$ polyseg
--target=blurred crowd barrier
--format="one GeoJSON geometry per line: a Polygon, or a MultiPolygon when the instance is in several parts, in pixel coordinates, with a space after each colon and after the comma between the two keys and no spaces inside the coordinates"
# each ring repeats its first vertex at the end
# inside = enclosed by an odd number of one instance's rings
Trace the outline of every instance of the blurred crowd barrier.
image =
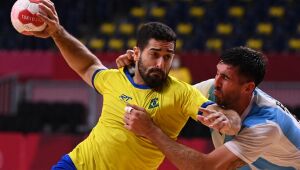
{"type": "MultiPolygon", "coordinates": [[[[0,50],[0,76],[7,75],[17,75],[21,80],[36,79],[75,80],[76,79],[80,79],[78,75],[69,68],[59,52],[55,51],[10,51],[0,50]]],[[[282,82],[285,81],[291,82],[300,81],[300,69],[297,68],[300,64],[300,54],[296,53],[266,53],[269,60],[269,67],[268,65],[265,81],[278,81],[282,82]]],[[[216,65],[219,60],[219,53],[203,52],[192,52],[188,53],[178,53],[181,57],[182,66],[189,68],[192,74],[193,84],[214,77],[216,70],[216,65]]],[[[98,58],[109,68],[116,68],[115,60],[121,53],[107,52],[109,53],[95,53],[98,58]]]]}

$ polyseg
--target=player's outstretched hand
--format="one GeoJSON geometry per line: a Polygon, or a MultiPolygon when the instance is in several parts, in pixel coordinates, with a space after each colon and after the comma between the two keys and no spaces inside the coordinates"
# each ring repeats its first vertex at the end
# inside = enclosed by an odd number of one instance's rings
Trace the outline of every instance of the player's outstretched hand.
{"type": "Polygon", "coordinates": [[[125,117],[124,115],[125,128],[131,131],[137,135],[140,136],[146,137],[151,133],[153,128],[155,128],[155,126],[151,119],[149,115],[144,108],[134,105],[128,104],[125,108],[125,117]]]}
{"type": "Polygon", "coordinates": [[[200,115],[197,115],[197,120],[201,122],[203,124],[224,134],[224,133],[228,132],[231,128],[231,125],[229,119],[221,112],[217,112],[219,111],[212,110],[205,108],[199,108],[199,112],[200,111],[204,114],[200,115]]]}
{"type": "Polygon", "coordinates": [[[35,32],[31,32],[32,35],[37,37],[46,38],[52,36],[60,30],[61,28],[59,21],[59,19],[55,8],[54,3],[49,0],[40,0],[39,3],[40,12],[36,14],[47,24],[47,25],[45,29],[42,31],[35,32]]]}
{"type": "Polygon", "coordinates": [[[120,55],[116,60],[116,63],[118,68],[128,66],[133,63],[134,63],[134,59],[133,54],[134,56],[134,51],[132,50],[127,50],[125,54],[120,55]]]}

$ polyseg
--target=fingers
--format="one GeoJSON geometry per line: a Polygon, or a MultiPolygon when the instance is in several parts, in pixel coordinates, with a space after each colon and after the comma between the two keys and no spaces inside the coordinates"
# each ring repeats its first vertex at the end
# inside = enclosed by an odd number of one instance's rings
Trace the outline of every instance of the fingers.
{"type": "Polygon", "coordinates": [[[50,9],[52,12],[52,13],[56,15],[57,13],[55,9],[54,4],[52,1],[48,0],[41,0],[39,3],[39,5],[43,5],[42,4],[46,7],[48,8],[46,9],[50,9]]]}
{"type": "Polygon", "coordinates": [[[206,117],[201,115],[197,115],[197,120],[201,122],[202,124],[206,126],[211,127],[211,125],[214,121],[216,119],[209,119],[206,117]]]}
{"type": "Polygon", "coordinates": [[[220,117],[216,119],[215,118],[214,122],[213,122],[208,126],[211,128],[219,130],[224,127],[225,122],[223,121],[226,121],[226,118],[222,117],[220,117]]]}
{"type": "Polygon", "coordinates": [[[139,111],[142,110],[141,108],[135,105],[127,104],[128,105],[124,108],[125,112],[124,119],[125,124],[129,125],[130,124],[130,120],[131,121],[134,119],[140,114],[139,111]]]}
{"type": "Polygon", "coordinates": [[[42,20],[48,24],[54,22],[49,18],[47,18],[49,17],[45,14],[41,12],[37,13],[37,16],[41,18],[42,20]]]}
{"type": "Polygon", "coordinates": [[[200,106],[199,111],[204,112],[209,112],[210,110],[206,108],[201,107],[200,106]]]}
{"type": "Polygon", "coordinates": [[[127,49],[126,54],[120,55],[116,60],[117,66],[118,68],[127,66],[131,64],[132,62],[133,64],[133,59],[134,51],[132,50],[128,50],[127,49]]]}
{"type": "Polygon", "coordinates": [[[200,110],[204,112],[209,113],[204,116],[202,115],[197,115],[197,120],[201,122],[203,124],[211,128],[219,131],[224,128],[227,128],[229,125],[228,126],[229,122],[228,118],[223,114],[224,113],[213,111],[214,110],[204,109],[202,108],[198,110],[200,110]]]}
{"type": "Polygon", "coordinates": [[[130,120],[131,122],[129,115],[130,117],[129,113],[126,113],[123,119],[124,123],[124,126],[129,127],[130,127],[130,120]]]}
{"type": "Polygon", "coordinates": [[[125,66],[124,62],[120,59],[124,57],[122,56],[127,54],[122,54],[124,55],[120,55],[116,60],[117,67],[120,68],[125,66]]]}
{"type": "Polygon", "coordinates": [[[148,117],[146,110],[144,108],[134,105],[130,104],[126,104],[128,105],[124,108],[125,110],[125,114],[123,119],[124,119],[125,124],[130,125],[137,119],[148,119],[149,115],[148,117]]]}
{"type": "Polygon", "coordinates": [[[203,115],[205,115],[203,116],[208,115],[212,113],[216,112],[216,111],[205,108],[200,107],[198,110],[199,114],[203,115]]]}
{"type": "Polygon", "coordinates": [[[142,111],[145,112],[147,111],[142,107],[140,107],[136,105],[127,103],[127,106],[129,106],[136,110],[142,111]]]}
{"type": "Polygon", "coordinates": [[[132,50],[127,50],[126,53],[129,60],[133,60],[134,51],[132,50]]]}
{"type": "Polygon", "coordinates": [[[119,68],[124,67],[131,64],[131,62],[129,59],[128,61],[127,54],[122,54],[124,55],[119,56],[116,60],[117,67],[119,68]]]}
{"type": "Polygon", "coordinates": [[[55,14],[49,7],[42,3],[41,4],[40,2],[39,7],[41,10],[38,14],[39,15],[44,16],[45,19],[45,17],[48,18],[48,20],[55,19],[55,17],[56,19],[55,14]]]}
{"type": "Polygon", "coordinates": [[[126,106],[125,108],[125,112],[130,114],[130,112],[134,109],[130,106],[126,106]]]}
{"type": "Polygon", "coordinates": [[[197,120],[201,122],[203,124],[208,126],[209,125],[205,122],[204,118],[205,117],[201,115],[197,115],[197,120]]]}

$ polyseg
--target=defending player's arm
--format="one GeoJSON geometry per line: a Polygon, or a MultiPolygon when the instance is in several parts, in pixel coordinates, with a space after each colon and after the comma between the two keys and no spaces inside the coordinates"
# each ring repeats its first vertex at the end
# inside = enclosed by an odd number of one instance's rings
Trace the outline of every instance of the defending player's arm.
{"type": "Polygon", "coordinates": [[[41,32],[33,32],[34,36],[45,38],[52,37],[54,41],[57,46],[70,67],[78,74],[82,77],[82,79],[92,86],[91,79],[92,76],[95,71],[100,68],[105,68],[96,56],[91,53],[82,43],[71,35],[60,25],[58,16],[53,3],[47,0],[40,0],[39,6],[42,12],[38,13],[38,16],[42,18],[47,24],[47,26],[45,30],[41,32]]]}
{"type": "MultiPolygon", "coordinates": [[[[206,111],[206,113],[204,109],[204,115],[209,115],[206,117],[198,116],[197,119],[203,124],[209,127],[219,131],[224,134],[231,135],[236,135],[239,131],[241,127],[241,122],[240,117],[236,111],[232,110],[226,110],[216,104],[206,107],[211,110],[213,111],[206,111]],[[210,124],[210,119],[216,119],[215,118],[218,120],[214,121],[214,124],[210,124]]],[[[214,79],[208,79],[210,80],[203,81],[192,86],[194,87],[203,94],[206,98],[210,98],[212,94],[211,93],[212,87],[213,89],[214,79]]]]}
{"type": "Polygon", "coordinates": [[[232,135],[236,135],[240,131],[241,125],[241,120],[239,115],[233,110],[224,109],[217,105],[218,104],[215,104],[207,106],[207,108],[202,108],[198,109],[204,114],[202,115],[198,115],[197,118],[201,123],[222,133],[223,134],[232,135]]]}
{"type": "Polygon", "coordinates": [[[198,169],[196,170],[215,169],[217,170],[222,169],[234,169],[245,165],[245,163],[226,148],[224,145],[218,148],[209,154],[204,154],[178,143],[170,138],[165,134],[153,123],[151,119],[146,112],[144,108],[138,107],[139,106],[130,105],[133,109],[128,110],[125,115],[124,120],[126,128],[132,131],[136,134],[147,138],[157,146],[174,165],[178,168],[182,170],[191,170],[198,169]]]}

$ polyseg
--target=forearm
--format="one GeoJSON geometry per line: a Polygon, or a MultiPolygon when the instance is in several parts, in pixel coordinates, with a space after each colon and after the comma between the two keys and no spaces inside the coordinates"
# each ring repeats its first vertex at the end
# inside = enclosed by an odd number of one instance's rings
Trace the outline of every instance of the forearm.
{"type": "Polygon", "coordinates": [[[78,40],[71,35],[62,27],[60,27],[58,31],[54,34],[53,33],[52,37],[55,43],[59,49],[62,55],[70,67],[82,77],[84,78],[86,72],[87,73],[88,69],[92,67],[93,66],[97,67],[101,67],[102,65],[95,55],[94,55],[78,40]]]}
{"type": "Polygon", "coordinates": [[[192,170],[196,169],[199,170],[204,169],[205,161],[204,162],[205,156],[205,155],[191,148],[189,148],[183,145],[178,143],[170,138],[166,135],[160,129],[156,127],[146,137],[154,143],[164,154],[167,158],[169,160],[178,168],[181,170],[192,170]]]}

